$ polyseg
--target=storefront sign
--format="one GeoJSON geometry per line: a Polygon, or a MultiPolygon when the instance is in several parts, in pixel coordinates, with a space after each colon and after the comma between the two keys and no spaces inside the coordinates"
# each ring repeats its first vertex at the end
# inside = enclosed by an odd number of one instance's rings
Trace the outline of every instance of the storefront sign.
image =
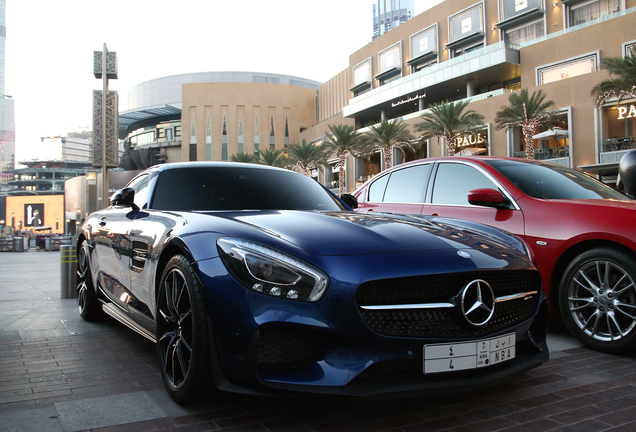
{"type": "Polygon", "coordinates": [[[627,107],[618,107],[618,112],[619,114],[618,119],[636,118],[636,105],[631,105],[627,107]]]}
{"type": "Polygon", "coordinates": [[[458,148],[485,143],[486,141],[485,136],[484,138],[485,133],[479,132],[480,133],[466,135],[459,137],[457,143],[458,148]]]}

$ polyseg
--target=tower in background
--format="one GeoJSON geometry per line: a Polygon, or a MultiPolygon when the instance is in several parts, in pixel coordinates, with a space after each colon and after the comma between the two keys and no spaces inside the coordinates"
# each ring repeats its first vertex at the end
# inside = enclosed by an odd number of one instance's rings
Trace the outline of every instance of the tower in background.
{"type": "Polygon", "coordinates": [[[403,23],[414,16],[414,0],[377,0],[373,7],[373,39],[378,37],[403,23]]]}
{"type": "Polygon", "coordinates": [[[5,52],[6,30],[5,22],[6,20],[6,0],[0,0],[0,184],[7,182],[10,177],[7,171],[15,169],[15,123],[14,119],[15,107],[15,102],[12,97],[5,94],[5,52]]]}

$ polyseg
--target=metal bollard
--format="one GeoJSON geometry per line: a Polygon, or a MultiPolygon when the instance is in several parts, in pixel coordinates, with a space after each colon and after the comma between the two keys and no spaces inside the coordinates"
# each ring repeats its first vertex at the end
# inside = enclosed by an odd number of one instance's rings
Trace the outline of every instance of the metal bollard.
{"type": "Polygon", "coordinates": [[[60,277],[61,285],[61,299],[77,298],[76,285],[77,261],[76,247],[73,243],[73,245],[61,245],[60,247],[61,279],[60,277]]]}

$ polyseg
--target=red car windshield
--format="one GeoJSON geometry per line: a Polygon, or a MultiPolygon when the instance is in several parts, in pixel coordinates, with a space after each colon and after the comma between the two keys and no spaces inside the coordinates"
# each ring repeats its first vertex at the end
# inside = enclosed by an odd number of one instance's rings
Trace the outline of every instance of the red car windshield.
{"type": "Polygon", "coordinates": [[[505,177],[522,192],[532,197],[542,199],[605,199],[626,200],[631,199],[601,182],[579,171],[554,164],[526,162],[505,160],[494,160],[487,162],[505,177]]]}

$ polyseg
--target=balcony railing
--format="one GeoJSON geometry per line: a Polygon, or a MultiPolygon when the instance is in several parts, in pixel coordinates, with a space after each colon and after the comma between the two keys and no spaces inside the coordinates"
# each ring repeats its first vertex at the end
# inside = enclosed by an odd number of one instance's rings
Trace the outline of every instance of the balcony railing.
{"type": "Polygon", "coordinates": [[[606,139],[602,140],[602,152],[612,152],[626,150],[630,150],[636,148],[636,137],[632,136],[625,137],[606,139]]]}
{"type": "MultiPolygon", "coordinates": [[[[555,159],[560,158],[569,157],[569,146],[562,146],[558,147],[554,147],[538,149],[535,149],[535,160],[542,160],[555,159]]],[[[518,152],[514,152],[512,157],[525,158],[527,152],[523,151],[518,152]]]]}

